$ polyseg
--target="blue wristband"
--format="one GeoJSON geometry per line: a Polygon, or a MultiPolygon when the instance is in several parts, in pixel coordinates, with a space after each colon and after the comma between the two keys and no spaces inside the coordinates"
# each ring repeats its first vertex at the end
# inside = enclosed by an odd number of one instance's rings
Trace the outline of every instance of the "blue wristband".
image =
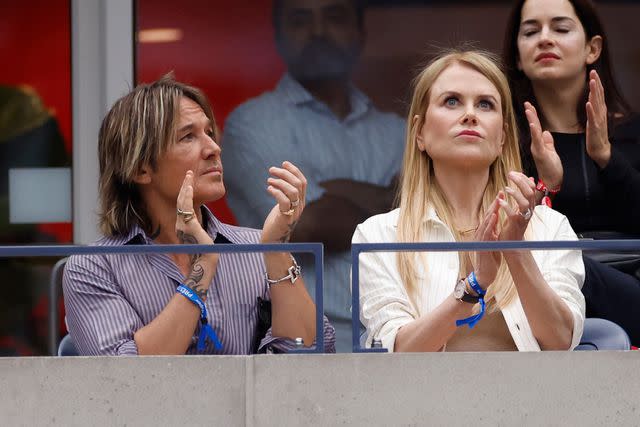
{"type": "Polygon", "coordinates": [[[204,303],[194,291],[180,283],[176,289],[176,292],[186,297],[200,309],[200,319],[201,327],[197,347],[198,351],[204,350],[206,338],[208,337],[214,344],[215,348],[218,350],[222,350],[222,345],[217,336],[213,328],[208,324],[207,311],[204,303]]]}
{"type": "Polygon", "coordinates": [[[485,302],[483,297],[480,297],[479,301],[481,309],[479,313],[463,319],[456,320],[456,326],[458,327],[467,324],[471,330],[478,322],[479,322],[484,315],[486,306],[485,302]]]}
{"type": "Polygon", "coordinates": [[[467,276],[467,280],[472,289],[481,297],[485,295],[486,291],[482,289],[478,282],[474,271],[473,271],[467,276]]]}
{"type": "Polygon", "coordinates": [[[478,295],[480,297],[478,302],[480,303],[480,312],[464,319],[456,320],[456,326],[461,326],[467,324],[471,330],[481,319],[484,315],[486,306],[484,299],[484,296],[487,292],[481,288],[478,282],[474,270],[467,276],[467,281],[471,287],[478,295]]]}

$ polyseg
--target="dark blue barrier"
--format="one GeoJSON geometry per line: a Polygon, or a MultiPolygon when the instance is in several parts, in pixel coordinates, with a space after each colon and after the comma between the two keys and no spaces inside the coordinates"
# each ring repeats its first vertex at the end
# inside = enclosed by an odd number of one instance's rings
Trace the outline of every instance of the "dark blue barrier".
{"type": "Polygon", "coordinates": [[[352,244],[351,252],[352,260],[352,281],[351,285],[352,297],[352,340],[354,353],[373,352],[386,352],[386,348],[363,348],[360,344],[359,293],[359,255],[363,252],[397,252],[401,251],[420,252],[474,251],[487,250],[543,250],[577,249],[585,251],[593,250],[608,251],[638,251],[640,247],[640,240],[574,240],[572,241],[510,241],[488,242],[448,242],[426,243],[384,243],[352,244]]]}
{"type": "Polygon", "coordinates": [[[292,353],[324,353],[323,314],[323,245],[319,243],[288,243],[286,244],[244,244],[222,245],[142,245],[120,246],[87,246],[67,245],[45,246],[0,246],[0,258],[18,257],[65,256],[75,255],[106,254],[175,253],[236,253],[259,252],[291,252],[312,253],[315,261],[315,275],[316,279],[315,292],[316,316],[316,346],[293,351],[292,353]]]}

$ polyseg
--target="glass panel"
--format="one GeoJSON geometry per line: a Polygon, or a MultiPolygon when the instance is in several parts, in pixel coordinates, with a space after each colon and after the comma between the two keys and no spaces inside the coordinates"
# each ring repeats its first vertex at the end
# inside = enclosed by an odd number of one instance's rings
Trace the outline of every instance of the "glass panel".
{"type": "MultiPolygon", "coordinates": [[[[70,4],[69,0],[54,0],[46,2],[1,2],[2,29],[0,36],[0,50],[5,58],[11,58],[0,70],[0,244],[7,245],[23,244],[68,243],[72,238],[72,225],[70,221],[70,181],[68,177],[71,164],[71,111],[70,4]],[[37,188],[24,191],[25,177],[13,181],[17,191],[11,195],[18,198],[19,203],[14,207],[9,199],[10,175],[15,178],[26,172],[37,188]],[[30,210],[36,217],[10,220],[10,214],[16,214],[24,202],[36,203],[30,210]],[[45,176],[37,175],[35,171],[60,170],[66,170],[60,180],[53,180],[45,176]],[[35,190],[46,191],[50,198],[63,204],[65,212],[58,211],[35,190]]],[[[33,355],[46,354],[47,310],[47,287],[50,270],[55,260],[31,258],[23,259],[2,259],[0,261],[0,281],[6,286],[13,285],[20,292],[4,292],[0,298],[0,355],[33,355]]]]}

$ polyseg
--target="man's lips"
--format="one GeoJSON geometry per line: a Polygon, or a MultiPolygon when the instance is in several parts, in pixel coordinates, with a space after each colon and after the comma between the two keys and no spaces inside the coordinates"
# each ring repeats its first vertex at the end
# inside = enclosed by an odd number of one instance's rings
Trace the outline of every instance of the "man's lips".
{"type": "Polygon", "coordinates": [[[476,131],[472,130],[464,130],[457,134],[459,135],[456,136],[468,136],[481,137],[480,133],[476,131]]]}
{"type": "Polygon", "coordinates": [[[222,174],[222,168],[220,167],[214,167],[216,166],[209,168],[204,171],[203,174],[204,175],[217,173],[222,174]]]}
{"type": "Polygon", "coordinates": [[[559,59],[559,56],[553,53],[547,52],[537,55],[535,59],[536,62],[547,59],[559,59]]]}

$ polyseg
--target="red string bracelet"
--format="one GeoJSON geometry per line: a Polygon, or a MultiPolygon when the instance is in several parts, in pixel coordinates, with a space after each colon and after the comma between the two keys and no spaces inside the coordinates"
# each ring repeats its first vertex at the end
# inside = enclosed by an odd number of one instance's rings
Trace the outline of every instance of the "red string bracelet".
{"type": "Polygon", "coordinates": [[[545,205],[552,208],[552,202],[550,196],[555,196],[559,192],[561,188],[559,187],[555,189],[549,189],[544,183],[540,178],[537,184],[536,189],[544,194],[541,201],[541,205],[545,205]]]}

